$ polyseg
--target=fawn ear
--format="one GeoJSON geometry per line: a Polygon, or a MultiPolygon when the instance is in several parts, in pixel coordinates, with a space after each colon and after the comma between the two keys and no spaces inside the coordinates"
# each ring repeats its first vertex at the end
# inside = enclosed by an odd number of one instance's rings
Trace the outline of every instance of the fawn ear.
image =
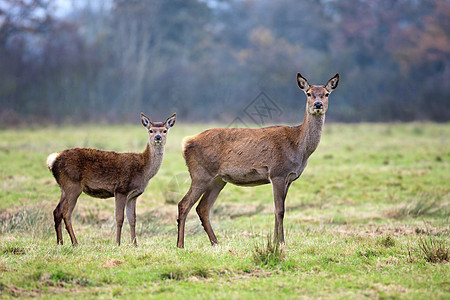
{"type": "Polygon", "coordinates": [[[168,128],[169,128],[173,127],[176,121],[176,113],[175,113],[169,117],[166,121],[165,123],[167,127],[168,128]]]}
{"type": "Polygon", "coordinates": [[[339,74],[337,73],[336,75],[329,80],[325,87],[328,92],[330,92],[334,90],[338,86],[339,78],[339,74]]]}
{"type": "Polygon", "coordinates": [[[141,121],[144,127],[146,127],[148,130],[150,127],[152,122],[151,122],[149,117],[148,117],[143,113],[141,111],[141,121]]]}
{"type": "Polygon", "coordinates": [[[300,89],[306,92],[308,90],[309,86],[309,84],[306,78],[305,78],[299,73],[297,73],[297,82],[300,89]]]}

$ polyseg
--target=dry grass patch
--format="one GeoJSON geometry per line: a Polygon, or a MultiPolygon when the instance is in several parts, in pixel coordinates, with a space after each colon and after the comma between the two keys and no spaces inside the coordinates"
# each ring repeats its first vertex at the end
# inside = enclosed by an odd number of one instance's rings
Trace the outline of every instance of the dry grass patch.
{"type": "Polygon", "coordinates": [[[448,202],[444,201],[442,196],[436,196],[425,194],[422,195],[416,200],[406,204],[401,205],[401,206],[389,209],[385,212],[385,216],[389,218],[398,219],[403,219],[409,217],[417,218],[418,217],[447,217],[450,215],[449,204],[448,202]]]}
{"type": "Polygon", "coordinates": [[[256,243],[255,244],[252,251],[252,257],[255,264],[262,266],[273,267],[281,263],[285,257],[284,249],[282,245],[272,242],[272,238],[269,233],[267,236],[267,241],[265,244],[264,242],[256,243]]]}
{"type": "Polygon", "coordinates": [[[391,238],[403,236],[416,236],[420,234],[439,235],[447,235],[450,233],[449,229],[436,228],[432,228],[424,229],[420,226],[408,225],[387,225],[370,224],[366,225],[341,225],[327,230],[332,234],[337,234],[344,237],[348,236],[353,237],[353,236],[368,237],[381,237],[390,235],[391,238]]]}
{"type": "Polygon", "coordinates": [[[42,237],[48,235],[53,229],[53,220],[51,216],[51,212],[47,206],[40,205],[42,206],[19,208],[13,211],[4,212],[0,214],[0,235],[19,233],[24,233],[31,234],[36,237],[42,237]]]}
{"type": "Polygon", "coordinates": [[[441,240],[434,236],[424,237],[420,236],[418,241],[418,245],[424,257],[427,262],[436,263],[444,263],[448,262],[450,257],[449,254],[450,247],[448,245],[448,239],[441,240]]]}
{"type": "Polygon", "coordinates": [[[9,294],[14,297],[23,298],[34,298],[42,294],[39,290],[34,289],[30,291],[31,290],[29,290],[11,285],[13,286],[0,286],[0,291],[4,292],[7,294],[9,294]]]}
{"type": "Polygon", "coordinates": [[[102,268],[112,268],[121,266],[124,262],[120,260],[114,259],[109,259],[105,261],[102,266],[104,267],[102,268]]]}

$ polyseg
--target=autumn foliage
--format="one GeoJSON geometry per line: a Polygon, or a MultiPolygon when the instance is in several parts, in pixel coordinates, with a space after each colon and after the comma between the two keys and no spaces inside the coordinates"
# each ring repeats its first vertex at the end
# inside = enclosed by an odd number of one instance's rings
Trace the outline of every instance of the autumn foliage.
{"type": "Polygon", "coordinates": [[[295,85],[295,74],[300,71],[314,82],[322,82],[338,71],[341,75],[340,90],[334,95],[327,118],[336,121],[404,121],[421,120],[448,121],[450,117],[450,2],[443,0],[370,1],[366,0],[299,1],[241,0],[206,1],[194,0],[153,1],[137,0],[130,1],[112,0],[109,5],[102,1],[73,2],[73,7],[64,11],[58,10],[58,0],[34,0],[26,1],[2,0],[0,7],[0,124],[8,126],[21,123],[25,119],[37,122],[67,122],[90,121],[116,122],[134,120],[136,113],[151,107],[155,115],[178,111],[181,119],[229,123],[262,91],[281,107],[283,114],[279,121],[297,123],[305,101],[295,85]]]}

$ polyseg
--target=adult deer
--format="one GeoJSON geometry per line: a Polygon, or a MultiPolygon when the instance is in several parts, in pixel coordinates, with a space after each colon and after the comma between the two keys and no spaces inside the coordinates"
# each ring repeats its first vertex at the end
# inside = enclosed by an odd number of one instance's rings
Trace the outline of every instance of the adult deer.
{"type": "Polygon", "coordinates": [[[143,193],[149,181],[158,171],[162,162],[168,129],[174,126],[176,118],[176,114],[171,115],[165,122],[152,122],[145,114],[141,113],[141,121],[144,127],[148,130],[149,138],[147,145],[143,153],[120,153],[80,148],[70,149],[57,153],[50,154],[47,159],[47,166],[52,172],[61,190],[61,196],[60,201],[53,213],[57,240],[57,244],[63,245],[62,230],[62,219],[65,225],[74,246],[78,245],[71,223],[71,217],[79,195],[83,192],[93,197],[100,198],[115,197],[115,213],[117,230],[116,235],[116,243],[120,245],[122,227],[124,220],[124,211],[126,206],[126,214],[130,225],[131,237],[132,242],[137,245],[135,232],[136,214],[136,198],[143,193]]]}
{"type": "Polygon", "coordinates": [[[191,185],[187,193],[178,204],[178,236],[177,247],[184,248],[184,234],[186,217],[196,201],[202,196],[196,210],[212,245],[219,243],[209,221],[210,209],[227,182],[243,186],[253,186],[271,183],[272,187],[275,207],[275,227],[274,238],[276,243],[284,243],[283,221],[285,209],[285,199],[289,188],[292,182],[299,178],[306,166],[308,158],[315,150],[319,143],[328,105],[328,96],[338,86],[339,74],[331,78],[326,85],[311,85],[299,72],[297,78],[298,87],[307,94],[306,112],[303,123],[297,127],[278,126],[256,129],[228,128],[218,128],[207,130],[185,140],[183,146],[183,153],[191,178],[191,185]]]}

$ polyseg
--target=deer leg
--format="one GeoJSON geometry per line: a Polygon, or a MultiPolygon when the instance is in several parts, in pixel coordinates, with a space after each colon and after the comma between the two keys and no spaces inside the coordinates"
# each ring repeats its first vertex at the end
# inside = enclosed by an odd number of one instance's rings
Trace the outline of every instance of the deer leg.
{"type": "Polygon", "coordinates": [[[136,246],[137,246],[136,234],[135,234],[136,214],[136,203],[137,197],[136,197],[129,200],[128,201],[126,205],[126,214],[130,227],[131,238],[131,242],[136,246]]]}
{"type": "Polygon", "coordinates": [[[290,184],[287,184],[284,178],[277,177],[279,178],[272,178],[271,180],[272,184],[274,201],[275,209],[275,220],[274,237],[274,241],[277,245],[281,243],[284,244],[284,235],[283,222],[285,210],[285,200],[287,193],[290,184]]]}
{"type": "Polygon", "coordinates": [[[195,203],[200,197],[204,193],[208,186],[207,184],[195,185],[191,183],[190,189],[180,202],[178,204],[178,220],[177,218],[178,226],[178,233],[177,248],[184,248],[184,238],[185,224],[186,218],[190,210],[195,203]]]}
{"type": "Polygon", "coordinates": [[[78,245],[73,229],[71,222],[72,213],[77,202],[78,198],[81,193],[81,187],[75,184],[65,189],[65,197],[64,201],[59,204],[62,204],[61,211],[62,209],[62,214],[66,228],[69,234],[73,247],[78,245]]]}
{"type": "Polygon", "coordinates": [[[116,243],[119,247],[120,245],[121,237],[121,233],[124,220],[124,212],[127,199],[126,195],[121,194],[116,192],[115,197],[115,208],[116,228],[116,243]]]}
{"type": "Polygon", "coordinates": [[[203,195],[196,209],[197,213],[208,236],[212,245],[218,244],[218,241],[211,226],[209,219],[210,210],[217,198],[219,194],[226,184],[226,183],[218,177],[211,185],[208,189],[203,195]]]}
{"type": "Polygon", "coordinates": [[[60,200],[57,206],[53,212],[55,225],[55,229],[57,238],[57,244],[59,245],[63,245],[62,230],[62,222],[63,218],[62,209],[63,202],[65,201],[65,194],[63,190],[61,190],[61,195],[60,200]]]}

